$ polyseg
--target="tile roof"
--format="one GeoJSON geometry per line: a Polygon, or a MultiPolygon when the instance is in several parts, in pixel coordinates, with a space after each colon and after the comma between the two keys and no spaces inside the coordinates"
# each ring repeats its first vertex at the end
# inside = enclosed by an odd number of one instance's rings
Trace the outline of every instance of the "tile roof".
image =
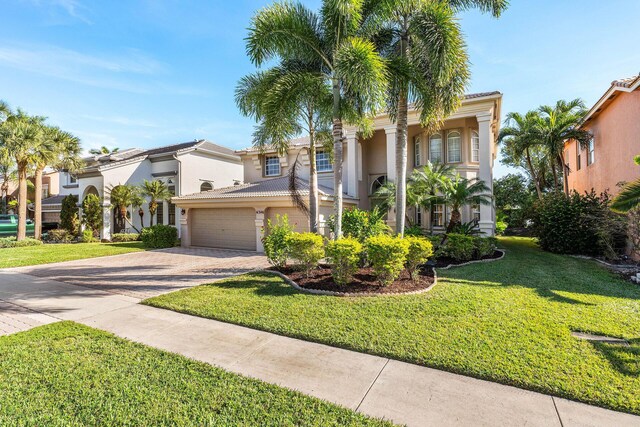
{"type": "MultiPolygon", "coordinates": [[[[176,197],[172,200],[192,200],[197,199],[201,200],[214,199],[243,198],[263,197],[286,196],[290,196],[291,192],[289,189],[289,176],[280,177],[261,181],[253,183],[237,185],[176,197]]],[[[298,179],[298,192],[302,195],[309,195],[309,185],[308,181],[302,179],[298,179]]],[[[329,196],[333,194],[332,190],[323,186],[318,187],[320,195],[329,196]]]]}
{"type": "Polygon", "coordinates": [[[495,95],[499,95],[502,93],[498,91],[492,91],[490,92],[482,92],[478,93],[466,94],[464,95],[464,99],[473,99],[478,98],[495,95]]]}
{"type": "Polygon", "coordinates": [[[57,205],[62,203],[62,200],[67,196],[65,195],[56,195],[44,199],[42,200],[42,204],[43,206],[48,205],[57,205]]]}

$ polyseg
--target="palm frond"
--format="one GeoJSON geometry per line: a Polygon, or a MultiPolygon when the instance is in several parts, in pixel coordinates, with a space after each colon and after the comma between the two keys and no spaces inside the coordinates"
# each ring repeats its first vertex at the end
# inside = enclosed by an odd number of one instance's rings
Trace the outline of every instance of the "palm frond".
{"type": "Polygon", "coordinates": [[[626,212],[632,209],[640,204],[640,180],[637,180],[624,186],[622,190],[613,200],[611,206],[612,209],[618,212],[626,212]]]}

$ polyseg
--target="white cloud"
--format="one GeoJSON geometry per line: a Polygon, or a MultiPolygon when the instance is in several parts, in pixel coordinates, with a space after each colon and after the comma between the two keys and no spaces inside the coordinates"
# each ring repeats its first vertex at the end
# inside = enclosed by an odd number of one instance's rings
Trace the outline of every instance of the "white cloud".
{"type": "Polygon", "coordinates": [[[60,15],[60,11],[70,17],[81,21],[87,24],[92,24],[91,20],[85,15],[88,11],[87,7],[78,0],[25,0],[29,3],[37,7],[45,10],[53,18],[60,15]]]}

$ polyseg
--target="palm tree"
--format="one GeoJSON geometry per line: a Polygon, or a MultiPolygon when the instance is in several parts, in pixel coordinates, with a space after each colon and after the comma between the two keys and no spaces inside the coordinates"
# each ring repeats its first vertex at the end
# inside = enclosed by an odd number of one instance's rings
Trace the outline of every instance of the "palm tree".
{"type": "MultiPolygon", "coordinates": [[[[618,212],[626,212],[640,205],[640,179],[625,185],[622,190],[613,200],[611,206],[612,209],[618,212]]],[[[640,155],[634,158],[635,165],[640,165],[640,155]]]]}
{"type": "Polygon", "coordinates": [[[135,195],[132,200],[132,204],[133,208],[138,210],[138,214],[140,218],[141,222],[141,228],[144,228],[144,211],[142,207],[146,201],[146,200],[139,190],[135,195]]]}
{"type": "Polygon", "coordinates": [[[388,61],[390,82],[387,98],[387,108],[390,116],[396,123],[396,224],[399,235],[403,235],[404,229],[406,198],[408,105],[411,101],[419,111],[421,124],[428,129],[435,129],[460,105],[469,77],[469,64],[463,37],[455,15],[456,11],[474,7],[498,17],[507,5],[507,0],[456,0],[437,2],[418,0],[387,0],[378,2],[371,2],[373,21],[383,23],[374,37],[388,61]]]}
{"type": "MultiPolygon", "coordinates": [[[[236,103],[243,114],[255,118],[259,123],[254,133],[253,145],[263,152],[269,148],[275,148],[281,156],[289,151],[289,141],[303,131],[309,135],[309,199],[308,208],[303,202],[301,207],[309,214],[310,232],[317,232],[319,219],[318,206],[318,190],[316,160],[316,144],[323,145],[331,137],[328,129],[331,119],[331,93],[324,80],[311,69],[302,68],[301,64],[283,63],[265,72],[258,72],[242,78],[236,90],[236,103]]],[[[295,162],[290,172],[295,173],[295,162]]],[[[296,194],[295,184],[291,194],[296,194]]],[[[296,182],[294,174],[292,182],[296,182]]]]}
{"type": "Polygon", "coordinates": [[[144,181],[140,188],[142,196],[149,197],[150,199],[149,204],[150,222],[150,226],[153,226],[153,219],[156,213],[158,206],[158,201],[169,200],[173,195],[164,182],[157,180],[150,181],[144,180],[144,181]]]}
{"type": "Polygon", "coordinates": [[[442,189],[443,195],[443,200],[451,209],[451,216],[450,221],[447,227],[447,233],[452,231],[456,225],[461,225],[461,216],[460,207],[467,205],[488,205],[492,203],[491,191],[484,181],[477,179],[471,179],[463,178],[458,174],[452,179],[446,181],[442,189]]]}
{"type": "MultiPolygon", "coordinates": [[[[426,165],[419,169],[414,170],[411,175],[409,181],[413,189],[413,193],[417,195],[415,204],[427,208],[431,214],[434,206],[442,201],[440,194],[447,183],[454,175],[455,168],[453,166],[440,163],[431,163],[429,160],[426,165]]],[[[433,235],[433,221],[430,221],[430,231],[433,235]]]]}
{"type": "Polygon", "coordinates": [[[93,155],[107,155],[117,153],[120,149],[116,147],[117,148],[110,149],[105,146],[100,147],[102,148],[96,149],[91,149],[90,148],[89,153],[93,155]]]}
{"type": "Polygon", "coordinates": [[[582,147],[587,147],[593,135],[588,131],[580,129],[579,126],[586,112],[586,109],[583,101],[579,99],[575,99],[571,101],[560,100],[553,106],[541,106],[539,109],[542,121],[541,126],[543,143],[547,148],[553,162],[552,171],[554,175],[554,183],[556,188],[559,186],[557,172],[558,169],[563,175],[563,187],[565,194],[569,194],[568,177],[569,169],[566,163],[564,153],[564,148],[566,140],[575,140],[582,147]]]}
{"type": "Polygon", "coordinates": [[[333,130],[335,237],[340,238],[343,199],[342,182],[343,145],[344,141],[343,122],[354,123],[366,131],[367,113],[376,110],[382,102],[386,83],[386,66],[372,43],[361,36],[364,5],[363,0],[324,0],[319,15],[299,3],[283,2],[264,8],[255,15],[251,23],[247,40],[247,52],[252,62],[258,66],[268,61],[278,58],[283,61],[305,64],[303,68],[332,88],[332,120],[333,130]]]}
{"type": "Polygon", "coordinates": [[[133,206],[139,199],[140,194],[138,188],[132,185],[125,184],[114,186],[108,189],[111,204],[116,210],[122,225],[126,220],[136,231],[140,231],[134,226],[129,217],[128,212],[129,207],[133,206]]]}

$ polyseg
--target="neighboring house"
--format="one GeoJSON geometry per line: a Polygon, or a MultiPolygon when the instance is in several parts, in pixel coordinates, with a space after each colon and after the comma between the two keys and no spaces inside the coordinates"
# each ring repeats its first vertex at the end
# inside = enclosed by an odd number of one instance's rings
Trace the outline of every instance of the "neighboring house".
{"type": "Polygon", "coordinates": [[[620,184],[640,179],[640,169],[634,165],[634,156],[640,154],[640,76],[613,81],[609,89],[588,112],[582,124],[582,128],[591,131],[593,135],[588,147],[582,147],[575,141],[568,141],[565,145],[565,157],[568,168],[568,185],[570,190],[575,190],[580,193],[589,192],[593,189],[597,193],[607,191],[614,195],[620,191],[620,184]]]}
{"type": "MultiPolygon", "coordinates": [[[[246,184],[176,197],[171,200],[186,212],[181,223],[183,245],[231,248],[263,251],[261,239],[268,220],[286,213],[297,230],[308,230],[308,218],[293,205],[287,174],[297,158],[300,163],[298,175],[302,196],[307,198],[309,170],[308,138],[292,140],[289,152],[280,156],[274,151],[260,152],[254,148],[236,152],[242,159],[246,184]]],[[[502,93],[497,92],[467,95],[458,110],[444,121],[441,131],[427,133],[420,125],[418,111],[410,111],[408,132],[409,150],[408,170],[423,166],[427,160],[452,164],[463,177],[482,179],[491,188],[493,180],[493,166],[496,155],[496,136],[499,131],[502,93]]],[[[376,203],[373,193],[388,179],[395,175],[395,154],[396,126],[387,115],[380,115],[374,119],[374,134],[368,139],[360,139],[354,128],[348,128],[344,151],[343,174],[344,208],[357,207],[370,210],[376,203]]],[[[328,236],[327,222],[333,206],[333,170],[328,153],[318,147],[317,164],[320,192],[319,231],[328,236]]],[[[481,231],[488,235],[494,235],[495,221],[494,207],[490,205],[477,207],[468,206],[463,211],[463,221],[477,220],[481,231]]],[[[432,221],[436,230],[444,230],[449,213],[443,206],[437,206],[429,219],[422,210],[409,210],[419,225],[427,229],[432,221]]],[[[393,228],[393,215],[389,215],[389,223],[393,228]]]]}
{"type": "MultiPolygon", "coordinates": [[[[51,197],[59,194],[59,185],[60,173],[54,170],[44,171],[42,179],[43,223],[50,223],[54,228],[59,221],[59,215],[60,207],[55,204],[56,197],[51,197]]],[[[27,211],[29,218],[33,218],[33,213],[34,207],[33,203],[34,199],[34,177],[29,177],[27,198],[31,202],[28,206],[27,211]]],[[[8,189],[7,202],[18,199],[18,181],[10,181],[8,189]]]]}
{"type": "MultiPolygon", "coordinates": [[[[95,194],[103,200],[103,226],[101,237],[108,240],[113,233],[136,231],[128,222],[121,223],[110,202],[110,190],[116,186],[127,184],[138,186],[145,180],[160,180],[166,183],[169,189],[177,196],[209,189],[228,186],[242,179],[242,166],[240,158],[232,150],[204,140],[199,140],[152,149],[127,149],[111,154],[93,156],[86,158],[87,166],[76,175],[61,173],[61,191],[58,203],[67,194],[77,194],[81,203],[88,194],[95,194]]],[[[160,200],[154,223],[177,226],[180,222],[182,212],[173,203],[160,200]]],[[[141,230],[141,223],[137,208],[129,208],[130,221],[136,229],[141,230]]],[[[144,225],[149,227],[150,221],[148,205],[144,205],[144,225]]]]}

